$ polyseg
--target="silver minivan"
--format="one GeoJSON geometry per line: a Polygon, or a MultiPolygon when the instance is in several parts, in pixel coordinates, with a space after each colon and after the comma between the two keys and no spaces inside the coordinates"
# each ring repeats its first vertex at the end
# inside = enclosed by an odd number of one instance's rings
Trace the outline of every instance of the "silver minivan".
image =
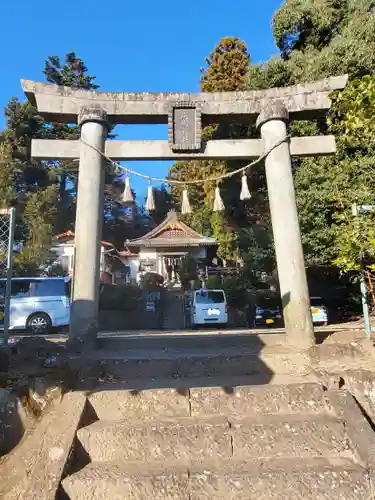
{"type": "MultiPolygon", "coordinates": [[[[70,319],[70,277],[53,277],[49,278],[41,277],[21,277],[19,278],[12,278],[11,283],[10,318],[10,330],[29,330],[35,333],[46,333],[53,327],[60,327],[69,325],[70,319]]],[[[0,297],[3,299],[5,295],[6,279],[0,279],[0,297]]]]}
{"type": "Polygon", "coordinates": [[[228,322],[228,313],[226,296],[224,290],[219,289],[217,290],[206,290],[200,289],[192,292],[191,311],[190,310],[191,318],[191,324],[193,328],[199,325],[216,324],[224,327],[228,322]]]}

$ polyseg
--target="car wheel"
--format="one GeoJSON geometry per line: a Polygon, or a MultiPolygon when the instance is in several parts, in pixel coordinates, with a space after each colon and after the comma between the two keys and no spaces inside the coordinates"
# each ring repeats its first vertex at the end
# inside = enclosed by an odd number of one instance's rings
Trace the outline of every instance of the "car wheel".
{"type": "Polygon", "coordinates": [[[50,329],[52,325],[50,317],[44,313],[37,313],[30,316],[27,322],[27,327],[32,333],[39,334],[47,334],[50,329]]]}

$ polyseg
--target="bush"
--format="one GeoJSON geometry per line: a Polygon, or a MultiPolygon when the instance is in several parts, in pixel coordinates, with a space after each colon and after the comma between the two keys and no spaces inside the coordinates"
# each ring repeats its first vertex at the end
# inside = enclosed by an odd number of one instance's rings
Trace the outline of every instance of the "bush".
{"type": "Polygon", "coordinates": [[[142,297],[142,291],[138,286],[128,285],[123,286],[117,285],[101,284],[101,291],[99,301],[99,308],[102,310],[134,311],[138,308],[139,299],[142,297]]]}
{"type": "Polygon", "coordinates": [[[196,281],[198,277],[197,270],[197,264],[195,260],[191,258],[182,259],[179,271],[179,275],[181,283],[184,288],[190,288],[190,281],[196,281]]]}
{"type": "Polygon", "coordinates": [[[206,288],[209,289],[221,289],[222,287],[222,282],[221,277],[217,275],[212,275],[214,276],[209,276],[206,283],[206,288]]]}
{"type": "Polygon", "coordinates": [[[251,298],[249,292],[249,286],[246,280],[241,276],[237,276],[235,277],[231,277],[224,280],[222,286],[226,294],[228,306],[239,309],[245,308],[249,303],[251,298]]]}
{"type": "Polygon", "coordinates": [[[160,275],[156,273],[152,273],[148,272],[142,276],[141,283],[142,288],[147,291],[157,291],[161,289],[163,285],[164,281],[164,278],[160,275]]]}
{"type": "Polygon", "coordinates": [[[198,279],[196,279],[194,283],[194,288],[198,290],[202,288],[202,282],[198,279]]]}

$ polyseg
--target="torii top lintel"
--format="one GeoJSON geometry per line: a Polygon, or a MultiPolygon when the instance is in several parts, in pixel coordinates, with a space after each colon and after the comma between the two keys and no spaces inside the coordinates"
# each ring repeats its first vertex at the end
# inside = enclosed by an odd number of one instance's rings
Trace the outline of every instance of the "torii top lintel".
{"type": "Polygon", "coordinates": [[[328,78],[317,82],[281,88],[253,91],[209,93],[176,93],[122,92],[110,93],[75,89],[26,80],[22,80],[22,86],[26,95],[32,104],[36,106],[40,114],[53,121],[65,123],[76,123],[80,108],[92,105],[100,106],[107,112],[108,118],[112,124],[151,123],[168,123],[168,118],[174,106],[196,107],[201,115],[203,123],[218,122],[227,119],[238,122],[254,122],[264,106],[273,101],[281,102],[289,112],[293,119],[310,119],[320,116],[328,110],[331,104],[329,96],[331,91],[344,89],[348,80],[348,75],[328,78]]]}

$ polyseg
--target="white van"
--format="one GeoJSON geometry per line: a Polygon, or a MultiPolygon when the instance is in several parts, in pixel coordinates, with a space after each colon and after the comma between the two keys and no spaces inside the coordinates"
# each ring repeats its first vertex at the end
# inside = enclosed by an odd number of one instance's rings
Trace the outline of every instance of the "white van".
{"type": "Polygon", "coordinates": [[[210,324],[225,325],[228,323],[228,319],[227,302],[224,290],[215,289],[217,290],[209,290],[202,289],[192,291],[191,310],[191,324],[193,327],[197,325],[206,325],[210,324]]]}
{"type": "MultiPolygon", "coordinates": [[[[66,277],[61,277],[46,278],[36,277],[25,278],[11,278],[11,285],[10,316],[10,330],[29,330],[34,333],[38,333],[42,334],[46,333],[53,327],[60,327],[69,325],[70,319],[70,278],[66,277]]],[[[3,301],[5,295],[6,279],[0,279],[0,296],[3,301]]]]}

